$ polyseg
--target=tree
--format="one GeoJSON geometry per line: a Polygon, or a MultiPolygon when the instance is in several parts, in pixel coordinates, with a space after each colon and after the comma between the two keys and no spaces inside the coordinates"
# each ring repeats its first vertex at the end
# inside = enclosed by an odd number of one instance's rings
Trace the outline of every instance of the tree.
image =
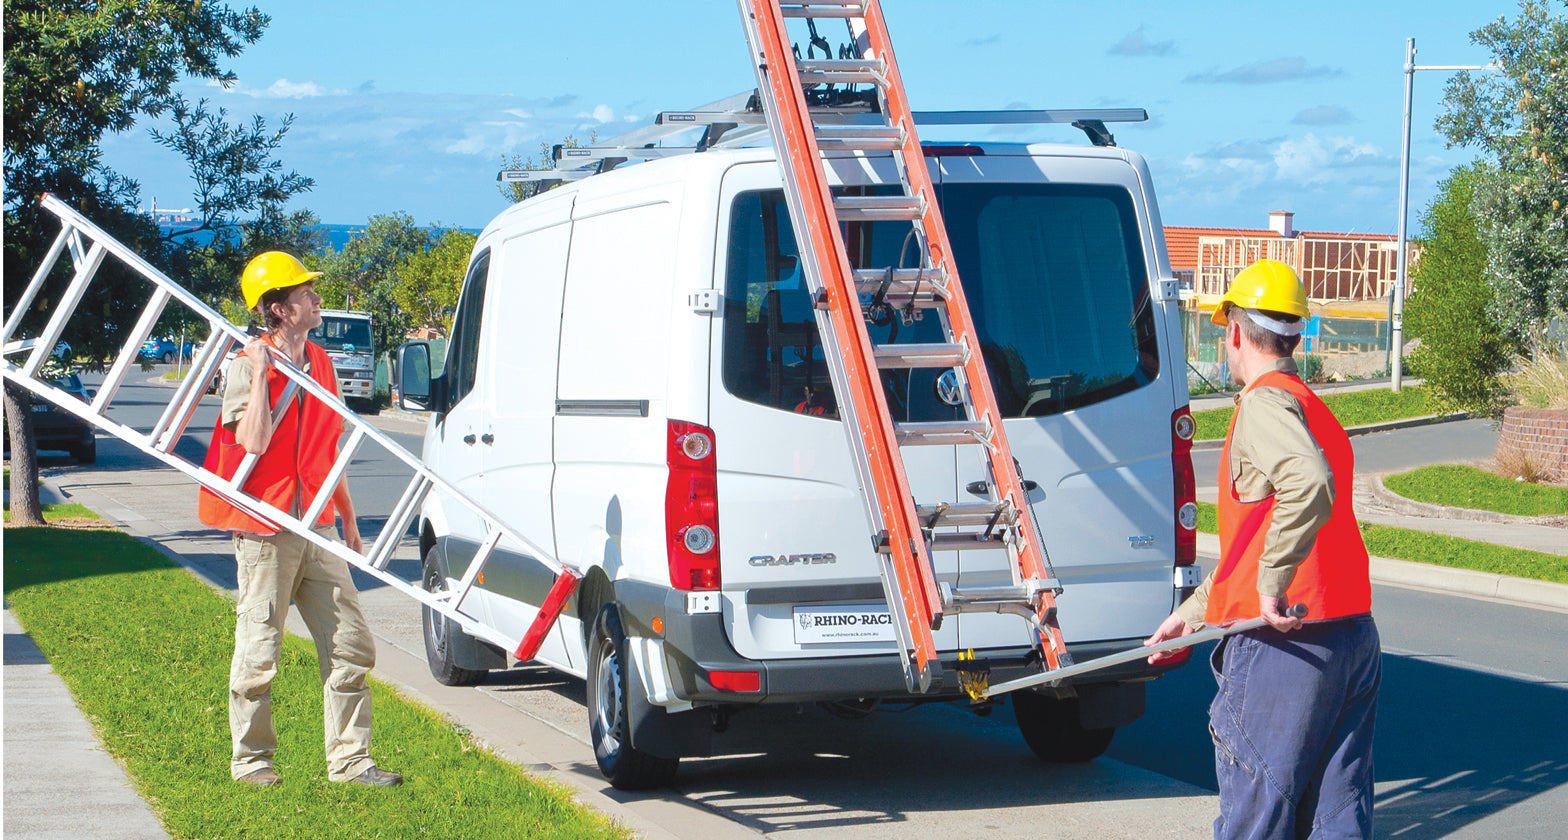
{"type": "Polygon", "coordinates": [[[356,232],[341,250],[333,250],[321,255],[314,268],[325,273],[316,286],[326,305],[369,312],[376,327],[378,347],[388,347],[389,336],[401,339],[413,326],[413,318],[400,308],[395,300],[396,270],[410,255],[426,250],[432,241],[429,230],[416,226],[412,216],[400,212],[371,217],[365,229],[356,232]]]}
{"type": "MultiPolygon", "coordinates": [[[[270,157],[283,133],[267,139],[260,124],[253,127],[265,149],[231,167],[232,153],[245,153],[247,132],[228,128],[222,118],[188,106],[172,87],[182,78],[209,79],[227,87],[237,77],[220,65],[260,38],[270,19],[255,8],[235,9],[223,3],[182,0],[4,0],[5,93],[4,283],[7,300],[17,300],[58,231],[56,222],[39,204],[39,195],[49,191],[73,205],[122,243],[175,276],[192,276],[183,269],[208,267],[212,272],[228,272],[229,237],[219,235],[207,247],[167,241],[151,219],[138,211],[138,183],[103,165],[100,143],[106,133],[126,131],[143,118],[159,116],[179,105],[175,123],[199,133],[212,130],[211,144],[189,159],[199,184],[208,172],[215,182],[234,186],[217,194],[244,196],[254,175],[271,171],[270,157]]],[[[145,280],[117,263],[105,263],[69,325],[65,338],[91,366],[119,350],[135,317],[134,304],[147,298],[145,280]]],[[[57,300],[70,271],[58,265],[39,298],[57,300]]],[[[37,304],[25,317],[18,337],[36,334],[47,306],[37,304]]],[[[7,384],[7,412],[28,411],[29,395],[7,384]]],[[[282,189],[260,190],[269,198],[309,189],[309,181],[280,179],[282,189]]],[[[13,449],[13,462],[36,468],[33,440],[13,449]]],[[[229,205],[229,218],[246,207],[240,202],[229,205]]]]}
{"type": "Polygon", "coordinates": [[[1508,392],[1500,378],[1508,368],[1514,348],[1499,323],[1489,316],[1496,295],[1486,279],[1487,253],[1473,209],[1477,189],[1491,174],[1487,167],[1460,167],[1439,185],[1438,195],[1422,216],[1421,257],[1411,273],[1418,293],[1412,296],[1405,314],[1407,330],[1422,342],[1412,355],[1412,364],[1446,404],[1454,408],[1485,414],[1495,413],[1508,392]]]}
{"type": "Polygon", "coordinates": [[[1492,162],[1475,184],[1474,202],[1480,238],[1487,254],[1486,275],[1496,294],[1489,310],[1511,337],[1532,353],[1537,349],[1547,323],[1568,309],[1568,19],[1550,13],[1549,3],[1523,0],[1516,20],[1501,17],[1471,34],[1472,42],[1490,49],[1494,65],[1484,71],[1458,73],[1445,90],[1445,110],[1436,123],[1451,145],[1478,146],[1492,162]]]}
{"type": "Polygon", "coordinates": [[[416,326],[435,330],[444,336],[448,333],[469,260],[477,235],[458,229],[447,229],[440,232],[430,249],[409,255],[396,269],[393,296],[398,306],[413,317],[416,326]]]}

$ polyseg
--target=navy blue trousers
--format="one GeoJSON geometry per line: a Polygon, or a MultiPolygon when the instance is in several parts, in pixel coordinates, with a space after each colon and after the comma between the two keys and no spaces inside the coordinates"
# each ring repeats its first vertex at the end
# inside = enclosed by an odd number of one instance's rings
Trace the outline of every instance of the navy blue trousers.
{"type": "Polygon", "coordinates": [[[1339,620],[1307,624],[1286,634],[1266,627],[1227,637],[1215,649],[1210,660],[1219,688],[1210,710],[1221,812],[1214,825],[1215,840],[1322,840],[1372,837],[1373,779],[1372,742],[1381,669],[1380,641],[1370,614],[1339,620]]]}

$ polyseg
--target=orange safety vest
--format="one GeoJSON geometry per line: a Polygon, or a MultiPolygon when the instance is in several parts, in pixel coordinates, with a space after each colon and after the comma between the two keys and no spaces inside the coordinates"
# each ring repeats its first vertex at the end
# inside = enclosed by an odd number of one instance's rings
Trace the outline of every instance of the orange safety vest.
{"type": "MultiPolygon", "coordinates": [[[[322,402],[300,390],[276,425],[267,450],[258,460],[243,486],[244,492],[276,508],[300,516],[324,484],[335,459],[343,420],[322,402]]],[[[279,533],[280,527],[269,521],[255,517],[203,487],[198,498],[198,517],[210,527],[269,535],[279,533]]],[[[220,413],[203,467],[226,479],[233,476],[247,453],[226,426],[220,413]]],[[[312,342],[305,343],[311,378],[334,394],[338,393],[332,363],[324,349],[312,342]]],[[[269,404],[274,406],[290,380],[274,366],[268,372],[269,404]]],[[[329,501],[314,524],[330,526],[335,523],[335,503],[329,501]]]]}
{"type": "MultiPolygon", "coordinates": [[[[1317,532],[1312,549],[1299,566],[1285,596],[1290,604],[1303,603],[1308,607],[1307,621],[1332,620],[1371,612],[1371,598],[1368,557],[1353,510],[1354,455],[1348,436],[1325,404],[1295,376],[1272,370],[1257,377],[1249,387],[1277,387],[1293,395],[1304,408],[1308,430],[1323,452],[1332,473],[1334,497],[1330,520],[1317,532]]],[[[1220,460],[1218,505],[1221,558],[1210,591],[1204,620],[1213,626],[1259,617],[1258,564],[1273,515],[1275,496],[1249,503],[1237,500],[1230,472],[1230,436],[1228,432],[1220,460]]]]}

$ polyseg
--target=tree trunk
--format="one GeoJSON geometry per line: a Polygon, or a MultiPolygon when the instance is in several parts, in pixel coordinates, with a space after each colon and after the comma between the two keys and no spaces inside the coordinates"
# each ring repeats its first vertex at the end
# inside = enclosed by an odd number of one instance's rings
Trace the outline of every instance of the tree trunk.
{"type": "Polygon", "coordinates": [[[4,386],[4,407],[10,439],[11,458],[10,463],[10,524],[14,526],[44,526],[38,487],[38,464],[31,409],[31,393],[7,381],[4,386]]]}

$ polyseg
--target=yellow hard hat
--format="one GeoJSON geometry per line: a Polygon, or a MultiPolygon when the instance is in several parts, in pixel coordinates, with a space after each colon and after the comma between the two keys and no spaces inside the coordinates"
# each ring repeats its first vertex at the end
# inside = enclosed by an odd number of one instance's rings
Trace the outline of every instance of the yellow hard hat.
{"type": "Polygon", "coordinates": [[[269,251],[254,257],[247,265],[243,273],[241,283],[247,309],[255,309],[264,293],[273,289],[292,287],[322,277],[322,272],[309,272],[298,259],[287,253],[276,251],[269,251]]]}
{"type": "Polygon", "coordinates": [[[1225,296],[1211,317],[1211,323],[1223,326],[1229,322],[1226,313],[1227,303],[1246,309],[1257,309],[1293,315],[1304,318],[1309,316],[1305,290],[1296,273],[1285,263],[1263,258],[1243,270],[1233,279],[1225,296]]]}

